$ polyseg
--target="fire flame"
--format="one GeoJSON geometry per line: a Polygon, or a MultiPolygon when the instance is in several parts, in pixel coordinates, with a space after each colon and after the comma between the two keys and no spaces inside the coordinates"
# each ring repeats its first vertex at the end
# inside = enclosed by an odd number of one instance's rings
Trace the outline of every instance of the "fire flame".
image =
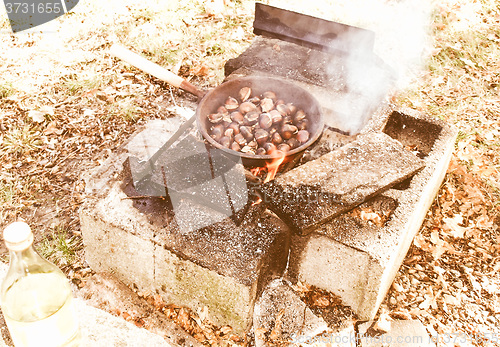
{"type": "Polygon", "coordinates": [[[254,168],[250,170],[253,175],[258,176],[262,175],[264,172],[268,172],[263,182],[264,183],[268,182],[273,179],[276,175],[279,169],[280,165],[284,162],[286,156],[285,152],[277,151],[273,154],[277,155],[272,159],[272,161],[268,163],[263,167],[254,168]]]}

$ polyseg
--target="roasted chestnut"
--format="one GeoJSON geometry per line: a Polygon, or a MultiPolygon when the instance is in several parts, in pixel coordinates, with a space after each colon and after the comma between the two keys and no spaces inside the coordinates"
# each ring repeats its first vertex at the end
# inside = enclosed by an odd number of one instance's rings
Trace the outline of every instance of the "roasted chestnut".
{"type": "Polygon", "coordinates": [[[227,97],[223,105],[219,106],[215,112],[207,116],[208,122],[212,124],[208,134],[223,147],[244,153],[263,155],[276,155],[280,153],[284,153],[299,147],[310,139],[310,134],[308,130],[309,122],[306,113],[291,102],[282,100],[274,91],[267,91],[259,95],[252,95],[251,87],[242,87],[236,95],[227,97]]]}

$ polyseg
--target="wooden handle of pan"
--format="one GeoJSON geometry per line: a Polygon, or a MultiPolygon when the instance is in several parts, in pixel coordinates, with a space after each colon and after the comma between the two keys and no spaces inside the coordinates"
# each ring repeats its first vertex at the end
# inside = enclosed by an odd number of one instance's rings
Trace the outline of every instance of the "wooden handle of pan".
{"type": "Polygon", "coordinates": [[[157,64],[152,62],[120,45],[114,44],[110,49],[109,53],[113,56],[118,58],[147,73],[178,88],[180,88],[199,97],[203,96],[205,92],[201,90],[183,78],[171,72],[157,64]]]}

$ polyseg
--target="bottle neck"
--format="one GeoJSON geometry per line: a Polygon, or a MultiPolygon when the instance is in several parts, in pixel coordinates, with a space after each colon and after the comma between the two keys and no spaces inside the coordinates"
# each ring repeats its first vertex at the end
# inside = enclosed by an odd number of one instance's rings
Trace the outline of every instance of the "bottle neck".
{"type": "Polygon", "coordinates": [[[38,272],[37,270],[47,262],[36,253],[32,246],[31,246],[21,251],[10,250],[10,263],[12,268],[17,272],[25,274],[29,273],[38,272]]]}

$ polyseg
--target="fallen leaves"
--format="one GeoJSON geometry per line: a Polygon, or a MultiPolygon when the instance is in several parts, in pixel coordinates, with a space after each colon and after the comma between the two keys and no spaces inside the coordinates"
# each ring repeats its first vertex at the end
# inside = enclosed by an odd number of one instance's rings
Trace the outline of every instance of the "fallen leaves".
{"type": "Polygon", "coordinates": [[[338,296],[334,294],[316,287],[304,284],[299,281],[292,286],[293,289],[303,302],[316,313],[320,315],[327,320],[330,327],[339,327],[345,322],[358,319],[355,314],[348,305],[347,307],[338,296]]]}
{"type": "Polygon", "coordinates": [[[373,212],[365,211],[366,210],[361,210],[360,215],[361,219],[367,221],[369,221],[377,225],[378,226],[383,226],[382,219],[377,213],[373,212]]]}
{"type": "Polygon", "coordinates": [[[45,121],[44,113],[40,111],[36,110],[32,110],[28,112],[28,117],[30,117],[34,123],[41,123],[45,121]]]}
{"type": "Polygon", "coordinates": [[[33,122],[38,123],[43,123],[45,120],[45,115],[54,116],[55,114],[54,108],[50,106],[45,105],[38,108],[40,109],[35,110],[31,110],[28,112],[28,116],[33,122]]]}
{"type": "Polygon", "coordinates": [[[185,331],[201,343],[213,346],[218,346],[223,345],[227,346],[232,345],[239,346],[243,344],[243,339],[234,333],[232,328],[226,325],[222,326],[218,326],[209,319],[209,310],[206,306],[197,310],[197,312],[193,312],[187,308],[174,305],[167,305],[159,295],[155,295],[147,294],[145,298],[149,303],[154,305],[155,309],[163,313],[185,331]]]}
{"type": "Polygon", "coordinates": [[[457,252],[452,245],[441,238],[438,230],[434,230],[431,232],[430,241],[432,242],[428,242],[426,238],[423,235],[419,234],[415,237],[414,241],[414,245],[426,252],[430,253],[435,261],[436,260],[439,259],[445,252],[449,252],[451,254],[456,254],[457,252]]]}
{"type": "Polygon", "coordinates": [[[500,265],[492,265],[492,259],[497,259],[500,237],[495,209],[489,207],[485,187],[474,166],[465,166],[457,157],[453,157],[448,169],[448,173],[433,206],[429,212],[421,230],[414,239],[414,246],[410,251],[405,261],[406,267],[402,267],[388,296],[388,302],[391,309],[391,318],[419,319],[432,325],[438,333],[450,333],[450,327],[461,327],[463,322],[473,322],[482,326],[493,326],[498,323],[496,317],[491,315],[490,310],[498,295],[500,280],[492,280],[500,269],[500,265]]]}
{"type": "Polygon", "coordinates": [[[464,222],[463,217],[461,214],[456,214],[452,217],[444,217],[443,220],[444,223],[443,230],[445,232],[449,235],[455,238],[463,238],[465,233],[468,229],[467,227],[459,226],[464,222]]]}
{"type": "Polygon", "coordinates": [[[57,121],[51,121],[47,126],[44,131],[43,130],[44,135],[53,135],[51,134],[61,135],[63,132],[63,130],[58,128],[58,124],[57,121]]]}
{"type": "Polygon", "coordinates": [[[448,294],[444,294],[443,297],[444,302],[448,305],[452,305],[456,306],[460,305],[461,301],[461,299],[460,298],[453,295],[448,294]]]}
{"type": "Polygon", "coordinates": [[[202,77],[207,76],[209,72],[209,67],[203,64],[199,64],[199,65],[192,66],[189,71],[190,74],[195,76],[202,77]]]}

